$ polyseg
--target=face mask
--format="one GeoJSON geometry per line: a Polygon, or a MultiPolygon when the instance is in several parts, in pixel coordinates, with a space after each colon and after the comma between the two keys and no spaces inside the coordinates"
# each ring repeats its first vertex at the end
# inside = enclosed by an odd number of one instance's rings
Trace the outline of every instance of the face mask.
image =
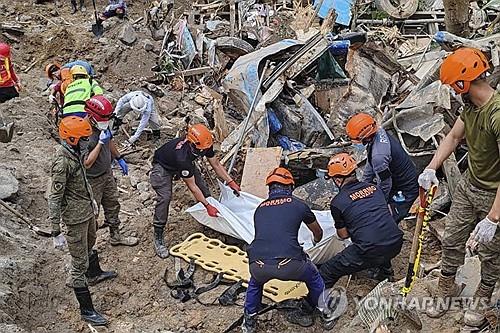
{"type": "Polygon", "coordinates": [[[101,130],[107,130],[109,126],[109,121],[104,121],[102,122],[96,122],[96,126],[99,130],[103,131],[101,130]]]}

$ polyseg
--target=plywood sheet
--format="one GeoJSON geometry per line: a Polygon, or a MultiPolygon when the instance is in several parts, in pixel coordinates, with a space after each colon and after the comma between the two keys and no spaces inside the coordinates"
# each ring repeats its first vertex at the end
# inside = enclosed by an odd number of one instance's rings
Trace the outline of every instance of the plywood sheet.
{"type": "Polygon", "coordinates": [[[268,190],[265,184],[265,180],[268,174],[275,168],[279,167],[281,159],[282,151],[282,147],[272,147],[268,148],[248,148],[242,177],[241,186],[242,190],[262,198],[267,198],[268,194],[268,190]]]}

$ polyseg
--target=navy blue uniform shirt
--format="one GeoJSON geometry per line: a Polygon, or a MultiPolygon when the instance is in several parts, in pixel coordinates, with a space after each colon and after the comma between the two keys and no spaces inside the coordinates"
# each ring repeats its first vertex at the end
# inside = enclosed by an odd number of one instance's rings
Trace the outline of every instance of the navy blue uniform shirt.
{"type": "Polygon", "coordinates": [[[305,259],[306,255],[298,242],[298,232],[302,222],[308,224],[313,223],[316,219],[314,214],[306,204],[293,196],[276,195],[275,197],[271,196],[259,205],[255,212],[254,217],[255,238],[247,249],[250,263],[259,260],[286,258],[301,260],[305,259]]]}
{"type": "Polygon", "coordinates": [[[357,182],[344,185],[336,196],[331,200],[331,210],[335,223],[335,229],[346,228],[354,244],[358,245],[361,249],[366,251],[381,246],[390,246],[402,241],[403,232],[399,229],[390,212],[382,190],[375,185],[364,182],[357,182]]]}
{"type": "Polygon", "coordinates": [[[194,161],[199,157],[205,156],[212,159],[215,155],[213,147],[203,151],[202,156],[197,156],[193,154],[190,146],[190,142],[183,138],[176,138],[163,145],[154,152],[153,163],[158,163],[168,171],[175,172],[182,178],[189,178],[193,176],[195,169],[194,161]]]}

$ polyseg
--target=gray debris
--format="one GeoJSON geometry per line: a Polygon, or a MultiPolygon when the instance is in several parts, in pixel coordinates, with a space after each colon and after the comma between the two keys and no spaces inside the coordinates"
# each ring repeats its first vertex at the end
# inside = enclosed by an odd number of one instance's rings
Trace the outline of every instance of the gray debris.
{"type": "Polygon", "coordinates": [[[130,46],[131,45],[137,40],[137,35],[132,25],[128,23],[124,23],[123,27],[118,37],[120,41],[121,41],[125,44],[130,46]]]}
{"type": "Polygon", "coordinates": [[[11,170],[5,167],[0,166],[0,199],[6,199],[17,193],[19,187],[19,183],[11,170]]]}

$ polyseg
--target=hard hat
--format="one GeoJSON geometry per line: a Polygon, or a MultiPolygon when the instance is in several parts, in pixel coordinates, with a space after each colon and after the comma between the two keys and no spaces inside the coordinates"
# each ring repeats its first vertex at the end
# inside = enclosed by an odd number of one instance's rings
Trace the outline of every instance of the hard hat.
{"type": "Polygon", "coordinates": [[[295,184],[292,173],[287,169],[282,167],[277,167],[279,168],[276,168],[267,176],[266,181],[266,185],[269,185],[273,183],[279,183],[285,185],[293,185],[295,184]]]}
{"type": "Polygon", "coordinates": [[[90,124],[87,119],[75,116],[69,116],[63,118],[60,123],[59,128],[59,134],[61,139],[66,141],[69,145],[76,146],[82,137],[89,137],[92,133],[92,129],[90,124]]]}
{"type": "Polygon", "coordinates": [[[54,78],[54,74],[55,72],[60,70],[61,66],[57,63],[49,63],[51,64],[47,64],[45,68],[45,72],[47,76],[49,79],[53,79],[54,78]]]}
{"type": "Polygon", "coordinates": [[[470,83],[476,79],[490,68],[486,57],[479,49],[463,47],[457,50],[444,59],[440,69],[440,79],[443,84],[448,84],[459,94],[467,93],[470,88],[470,83]]]}
{"type": "Polygon", "coordinates": [[[377,129],[377,125],[373,117],[365,113],[358,113],[349,119],[346,125],[346,131],[351,140],[356,142],[360,142],[364,139],[368,138],[376,133],[377,129]]]}
{"type": "Polygon", "coordinates": [[[147,101],[145,96],[141,93],[137,93],[130,101],[130,105],[132,109],[138,112],[143,112],[145,109],[147,105],[147,101]]]}
{"type": "Polygon", "coordinates": [[[205,125],[201,124],[196,124],[188,128],[187,136],[187,140],[193,144],[197,149],[202,150],[210,148],[213,144],[213,138],[211,133],[205,125]]]}
{"type": "Polygon", "coordinates": [[[93,121],[95,121],[98,128],[102,130],[107,129],[109,125],[109,121],[113,112],[113,107],[111,103],[105,96],[101,95],[96,95],[86,101],[85,106],[85,110],[93,121]]]}
{"type": "Polygon", "coordinates": [[[357,163],[351,155],[347,153],[341,153],[333,156],[330,160],[328,164],[328,176],[331,177],[347,176],[351,174],[357,167],[357,163]]]}
{"type": "Polygon", "coordinates": [[[88,76],[88,73],[84,66],[78,65],[72,66],[70,72],[72,76],[79,75],[83,75],[88,76]]]}
{"type": "Polygon", "coordinates": [[[10,58],[11,48],[8,44],[0,42],[0,56],[7,57],[5,58],[10,58]]]}

